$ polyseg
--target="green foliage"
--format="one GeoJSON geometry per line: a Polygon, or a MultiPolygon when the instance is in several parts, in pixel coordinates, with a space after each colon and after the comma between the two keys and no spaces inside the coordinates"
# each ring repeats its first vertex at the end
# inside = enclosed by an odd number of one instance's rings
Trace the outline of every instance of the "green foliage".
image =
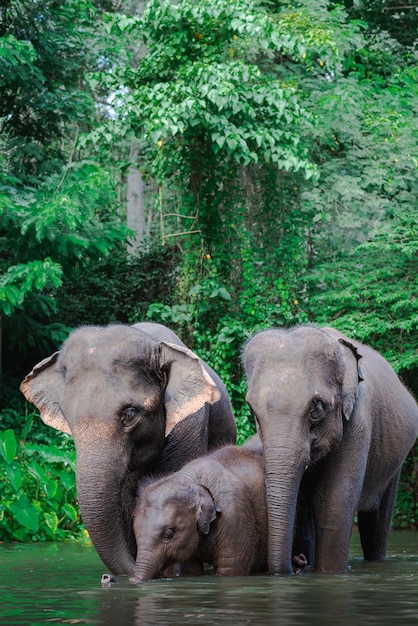
{"type": "Polygon", "coordinates": [[[363,246],[355,256],[362,259],[355,263],[340,262],[334,265],[331,276],[322,274],[323,278],[335,281],[327,292],[312,299],[312,304],[317,307],[319,302],[324,320],[335,317],[333,325],[350,335],[371,344],[387,358],[397,372],[416,368],[418,363],[417,341],[418,337],[417,297],[418,295],[416,282],[412,279],[418,269],[416,260],[408,260],[393,254],[385,254],[376,250],[361,252],[363,246]],[[335,275],[338,270],[340,278],[336,283],[335,275]],[[354,281],[357,276],[357,285],[354,281]]]}
{"type": "MultiPolygon", "coordinates": [[[[134,322],[147,317],[168,324],[217,371],[229,389],[242,443],[255,428],[245,403],[245,382],[240,361],[241,346],[252,333],[269,326],[289,326],[303,322],[330,324],[378,348],[413,386],[418,368],[417,259],[417,157],[418,83],[414,28],[408,10],[397,10],[395,1],[346,2],[347,8],[321,0],[286,0],[280,4],[255,0],[179,0],[150,0],[137,10],[127,2],[75,0],[10,1],[0,8],[0,309],[2,315],[4,379],[1,402],[11,410],[20,410],[11,376],[21,377],[38,360],[58,347],[72,327],[85,323],[134,322]],[[146,183],[148,240],[137,258],[126,259],[124,198],[132,134],[138,137],[138,166],[146,183]]],[[[2,427],[16,434],[2,437],[2,457],[8,468],[35,462],[52,476],[56,467],[43,458],[49,437],[35,443],[42,449],[29,450],[14,421],[2,412],[2,427]]],[[[398,526],[416,523],[416,452],[412,452],[403,471],[396,516],[398,526]]],[[[21,503],[33,511],[35,473],[21,470],[29,489],[14,494],[4,517],[12,526],[21,503]]],[[[54,510],[41,505],[48,515],[38,519],[39,527],[55,528],[54,510]]]]}
{"type": "MultiPolygon", "coordinates": [[[[301,100],[292,80],[284,81],[274,72],[278,55],[291,56],[311,71],[314,57],[318,59],[318,67],[331,69],[338,61],[338,51],[331,34],[342,16],[322,20],[308,27],[311,8],[290,6],[276,14],[253,2],[228,2],[194,3],[185,0],[179,3],[148,2],[141,18],[129,19],[113,16],[107,25],[110,31],[137,33],[147,46],[147,52],[138,65],[115,73],[115,82],[122,81],[129,90],[124,98],[120,116],[128,127],[143,131],[145,172],[154,174],[160,182],[177,188],[181,195],[180,215],[195,214],[196,237],[186,244],[182,272],[183,278],[177,295],[180,307],[192,305],[189,299],[196,301],[201,323],[207,318],[206,311],[218,314],[224,301],[239,309],[237,289],[244,269],[244,245],[234,255],[230,244],[245,238],[258,244],[252,233],[247,238],[246,213],[254,198],[237,190],[249,165],[259,164],[251,184],[259,185],[265,168],[271,168],[269,196],[273,197],[282,181],[278,182],[278,170],[303,171],[307,179],[316,171],[306,159],[306,149],[298,139],[302,128],[311,125],[314,116],[301,107],[301,100]],[[211,269],[204,268],[202,262],[208,255],[215,260],[211,269]],[[232,290],[225,287],[231,275],[235,276],[232,290]]],[[[271,277],[273,293],[290,292],[285,280],[271,277]]],[[[278,257],[284,237],[281,231],[273,256],[278,257]]],[[[299,246],[301,232],[296,228],[292,246],[299,246]]],[[[279,215],[273,218],[278,230],[282,230],[282,221],[279,215]]],[[[271,207],[277,201],[269,202],[270,210],[265,206],[266,221],[271,217],[271,207]]],[[[266,286],[261,275],[257,283],[266,293],[266,286]]],[[[277,299],[270,307],[277,310],[277,299]]],[[[180,315],[190,315],[180,308],[180,315]]]]}
{"type": "Polygon", "coordinates": [[[64,278],[63,285],[56,297],[57,311],[50,321],[60,323],[71,329],[82,324],[134,323],[144,319],[149,306],[159,298],[166,302],[172,302],[180,254],[177,250],[166,247],[156,246],[134,258],[128,259],[124,250],[116,250],[109,256],[91,261],[88,274],[83,263],[73,268],[72,272],[64,278]]]}
{"type": "Polygon", "coordinates": [[[219,161],[231,158],[238,164],[247,165],[261,161],[276,163],[282,169],[297,171],[301,168],[309,179],[316,170],[306,159],[306,154],[297,137],[301,116],[308,120],[309,114],[301,108],[293,86],[279,79],[269,70],[275,54],[291,54],[298,58],[306,58],[308,52],[316,55],[327,48],[330,59],[335,48],[327,28],[317,25],[309,30],[309,36],[301,29],[291,32],[287,26],[294,23],[295,16],[271,14],[255,2],[213,0],[209,3],[186,0],[174,4],[166,0],[162,2],[148,2],[141,19],[127,20],[113,15],[109,28],[121,32],[125,30],[136,32],[148,48],[137,69],[127,68],[124,75],[117,74],[117,81],[122,80],[130,90],[124,99],[122,114],[132,128],[144,130],[144,137],[147,147],[147,164],[160,181],[167,180],[179,170],[184,175],[191,177],[190,167],[194,152],[205,143],[219,161]],[[259,57],[264,58],[264,66],[256,64],[259,57]]]}
{"type": "Polygon", "coordinates": [[[0,70],[2,74],[12,71],[14,67],[25,65],[33,68],[33,64],[36,59],[36,52],[32,44],[28,41],[19,40],[13,35],[9,34],[4,36],[0,40],[0,70]]]}
{"type": "MultiPolygon", "coordinates": [[[[33,261],[29,263],[15,265],[8,268],[6,273],[0,276],[0,309],[3,314],[10,315],[14,309],[22,305],[26,297],[36,292],[41,292],[49,285],[53,288],[59,287],[61,283],[62,269],[59,264],[53,263],[49,257],[42,261],[33,261]]],[[[45,312],[52,301],[48,297],[42,297],[42,304],[45,312]]]]}
{"type": "Polygon", "coordinates": [[[68,280],[79,268],[102,258],[124,242],[128,233],[127,229],[110,208],[115,201],[113,186],[106,170],[91,162],[81,162],[48,177],[36,188],[16,190],[9,184],[3,186],[0,208],[1,221],[0,226],[0,312],[6,316],[3,320],[4,356],[17,346],[22,355],[27,351],[27,344],[37,345],[39,351],[48,350],[60,343],[69,331],[63,321],[55,318],[57,311],[57,293],[63,284],[64,277],[68,280]]]}
{"type": "MultiPolygon", "coordinates": [[[[0,131],[0,309],[3,341],[2,352],[4,362],[13,364],[17,361],[15,347],[25,342],[41,351],[49,344],[62,340],[68,330],[60,321],[48,325],[57,308],[56,297],[65,276],[71,275],[74,267],[102,257],[125,241],[128,231],[116,214],[117,196],[111,169],[87,158],[82,158],[75,147],[81,130],[94,124],[97,118],[93,97],[84,78],[85,72],[101,63],[95,54],[97,40],[93,25],[102,8],[109,8],[110,3],[85,0],[66,0],[59,4],[52,0],[41,0],[37,2],[11,0],[0,7],[0,131]]],[[[28,351],[26,347],[20,351],[20,356],[28,351]]]]}
{"type": "MultiPolygon", "coordinates": [[[[387,357],[397,371],[418,367],[417,281],[418,224],[416,210],[417,184],[415,156],[418,152],[416,111],[418,106],[417,70],[404,61],[404,67],[392,67],[391,75],[384,67],[384,76],[372,75],[359,81],[354,79],[358,67],[346,78],[340,79],[334,87],[327,87],[327,94],[309,94],[316,108],[325,107],[326,116],[320,141],[329,147],[328,159],[321,149],[323,180],[304,194],[304,204],[317,206],[317,261],[307,277],[309,285],[309,305],[313,319],[325,323],[334,320],[333,324],[349,334],[373,345],[387,357]]],[[[363,62],[367,63],[368,51],[362,51],[363,62]]]]}
{"type": "Polygon", "coordinates": [[[94,3],[87,0],[68,0],[58,3],[53,0],[41,0],[37,2],[9,0],[0,8],[0,35],[2,43],[0,50],[0,78],[0,127],[2,134],[2,143],[7,148],[8,172],[22,180],[33,182],[33,177],[53,172],[60,164],[62,149],[56,141],[62,136],[64,125],[70,121],[81,122],[84,117],[92,116],[94,102],[87,90],[80,85],[84,71],[93,61],[91,21],[95,13],[94,3]]]}
{"type": "Polygon", "coordinates": [[[264,293],[267,283],[264,276],[260,276],[252,259],[251,246],[247,247],[243,244],[242,255],[243,261],[243,279],[241,290],[231,294],[226,288],[211,256],[207,254],[201,264],[201,282],[192,284],[187,294],[186,303],[182,304],[153,303],[148,309],[146,316],[176,329],[187,343],[216,370],[225,384],[230,395],[238,427],[238,444],[243,443],[255,430],[254,421],[245,402],[246,382],[240,359],[241,350],[244,343],[253,333],[270,326],[279,325],[290,325],[306,321],[290,284],[275,276],[272,280],[270,298],[264,293]]]}
{"type": "Polygon", "coordinates": [[[405,46],[413,46],[417,39],[418,21],[418,14],[414,3],[404,2],[400,2],[397,0],[364,0],[354,3],[350,0],[344,1],[351,9],[354,16],[358,16],[365,20],[373,29],[389,32],[392,37],[396,39],[405,46]]]}
{"type": "Polygon", "coordinates": [[[11,428],[0,432],[0,459],[2,460],[0,474],[0,541],[37,541],[86,538],[86,532],[81,522],[76,498],[75,481],[75,452],[73,442],[62,435],[56,435],[48,439],[48,443],[31,443],[27,440],[34,415],[28,415],[20,436],[11,428]]]}
{"type": "Polygon", "coordinates": [[[68,258],[72,263],[75,258],[91,258],[109,253],[117,242],[124,241],[128,233],[127,230],[108,208],[115,203],[114,190],[107,171],[95,163],[87,161],[68,166],[58,175],[51,176],[33,195],[19,201],[26,204],[25,209],[20,209],[20,233],[35,245],[40,244],[64,264],[68,258]]]}

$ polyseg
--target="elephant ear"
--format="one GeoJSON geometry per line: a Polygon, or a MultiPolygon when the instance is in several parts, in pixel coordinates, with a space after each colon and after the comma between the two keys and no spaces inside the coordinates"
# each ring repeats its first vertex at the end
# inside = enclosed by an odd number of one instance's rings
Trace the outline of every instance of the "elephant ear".
{"type": "Polygon", "coordinates": [[[209,533],[210,525],[217,517],[217,515],[222,512],[216,503],[210,491],[202,485],[198,484],[197,486],[199,493],[199,497],[197,509],[197,522],[198,530],[205,535],[209,533]]]}
{"type": "Polygon", "coordinates": [[[64,388],[64,382],[62,376],[57,370],[55,365],[58,358],[59,352],[55,352],[54,354],[38,363],[33,369],[25,378],[20,386],[20,390],[28,401],[35,405],[40,412],[41,418],[44,423],[56,429],[72,435],[68,424],[63,415],[60,408],[60,398],[64,388]]]}
{"type": "Polygon", "coordinates": [[[358,394],[359,388],[358,389],[359,382],[364,380],[359,364],[362,357],[355,345],[344,337],[339,337],[338,341],[343,347],[344,345],[343,353],[345,369],[342,390],[342,409],[345,419],[349,420],[353,411],[358,394]]]}
{"type": "Polygon", "coordinates": [[[195,413],[207,403],[212,404],[219,400],[221,396],[219,388],[205,369],[201,360],[189,349],[183,346],[161,341],[160,348],[160,367],[168,372],[168,379],[165,391],[166,425],[166,437],[177,424],[190,415],[195,413]]]}

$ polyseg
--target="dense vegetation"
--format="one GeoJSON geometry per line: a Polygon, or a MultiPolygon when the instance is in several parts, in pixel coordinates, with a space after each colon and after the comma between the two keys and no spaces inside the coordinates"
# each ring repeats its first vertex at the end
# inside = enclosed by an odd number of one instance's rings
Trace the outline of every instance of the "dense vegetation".
{"type": "MultiPolygon", "coordinates": [[[[106,0],[8,0],[0,6],[0,326],[1,331],[0,538],[22,540],[83,537],[74,488],[74,449],[70,438],[45,428],[18,392],[19,382],[35,363],[58,348],[73,327],[85,323],[132,322],[147,318],[169,325],[220,373],[230,392],[238,422],[240,443],[252,432],[253,425],[244,402],[245,386],[239,358],[242,342],[256,330],[273,325],[330,324],[378,349],[418,396],[418,176],[418,72],[416,40],[418,14],[406,3],[378,0],[339,4],[322,0],[194,0],[133,2],[106,0]]],[[[405,463],[395,517],[397,527],[415,526],[418,500],[417,450],[413,450],[405,463]]]]}

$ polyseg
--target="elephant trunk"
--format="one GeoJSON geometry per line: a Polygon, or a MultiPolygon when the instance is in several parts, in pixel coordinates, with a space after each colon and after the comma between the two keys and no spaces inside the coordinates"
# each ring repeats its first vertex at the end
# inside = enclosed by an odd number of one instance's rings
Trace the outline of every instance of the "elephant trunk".
{"type": "Polygon", "coordinates": [[[282,448],[267,446],[265,450],[266,494],[267,500],[269,533],[268,552],[268,562],[269,572],[274,575],[288,575],[293,573],[292,558],[292,550],[298,494],[301,480],[303,474],[304,464],[302,455],[297,455],[287,447],[282,448]]]}
{"type": "Polygon", "coordinates": [[[156,578],[160,572],[160,567],[156,560],[158,560],[154,551],[146,551],[142,550],[138,553],[133,575],[129,580],[133,583],[138,583],[147,581],[156,578]]]}
{"type": "Polygon", "coordinates": [[[130,523],[134,501],[134,492],[130,496],[124,482],[127,463],[123,462],[123,454],[119,455],[117,464],[110,460],[114,458],[115,450],[108,450],[108,454],[100,446],[100,454],[95,454],[91,449],[87,451],[77,446],[77,468],[76,472],[78,501],[82,518],[92,541],[101,559],[114,575],[128,575],[133,572],[135,564],[133,553],[135,549],[134,537],[130,523]]]}

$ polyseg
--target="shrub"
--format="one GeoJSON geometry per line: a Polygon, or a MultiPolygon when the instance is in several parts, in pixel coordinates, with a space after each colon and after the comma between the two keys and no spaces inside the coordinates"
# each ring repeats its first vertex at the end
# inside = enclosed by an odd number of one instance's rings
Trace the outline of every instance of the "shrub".
{"type": "Polygon", "coordinates": [[[75,483],[75,451],[72,439],[62,433],[53,433],[48,443],[35,441],[46,437],[42,433],[34,436],[34,441],[30,442],[26,439],[34,418],[33,414],[27,417],[20,437],[12,428],[0,432],[0,457],[3,461],[0,473],[0,540],[35,541],[74,539],[86,538],[87,534],[82,524],[77,503],[75,483]]]}

